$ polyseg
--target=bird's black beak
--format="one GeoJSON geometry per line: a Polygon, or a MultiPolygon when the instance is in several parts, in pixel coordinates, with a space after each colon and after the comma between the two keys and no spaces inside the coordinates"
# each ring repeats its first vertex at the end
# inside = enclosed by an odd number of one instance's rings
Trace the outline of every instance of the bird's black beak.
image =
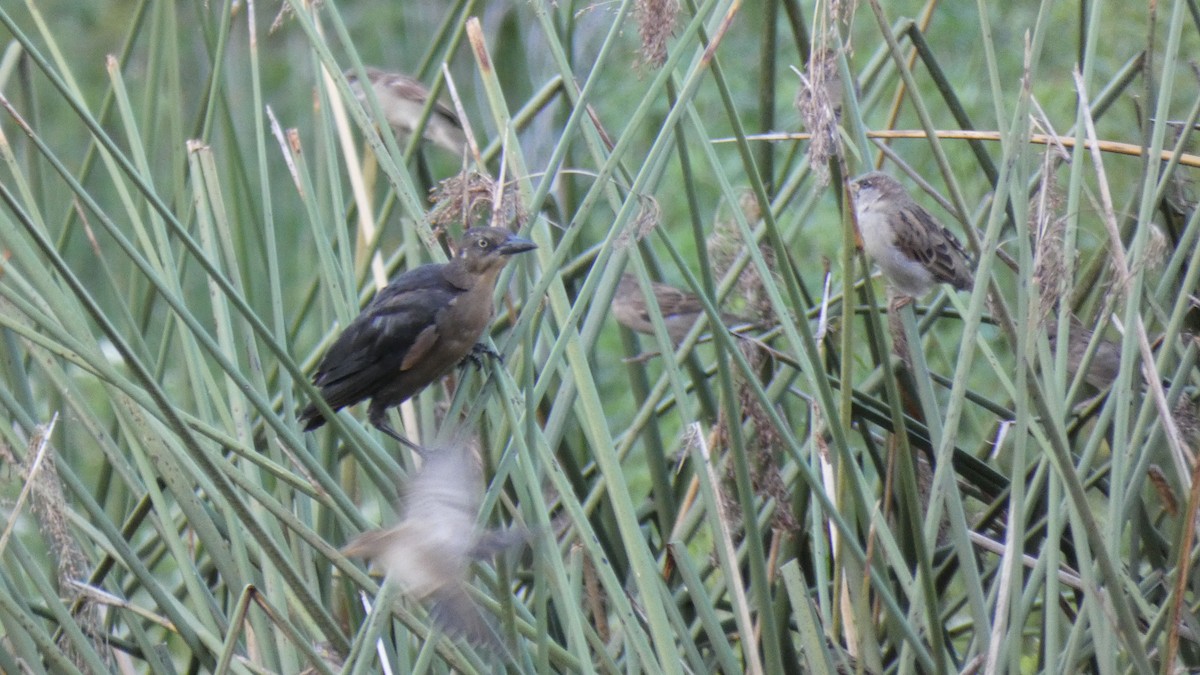
{"type": "Polygon", "coordinates": [[[531,241],[511,234],[498,248],[498,252],[504,255],[512,255],[532,250],[538,247],[531,241]]]}

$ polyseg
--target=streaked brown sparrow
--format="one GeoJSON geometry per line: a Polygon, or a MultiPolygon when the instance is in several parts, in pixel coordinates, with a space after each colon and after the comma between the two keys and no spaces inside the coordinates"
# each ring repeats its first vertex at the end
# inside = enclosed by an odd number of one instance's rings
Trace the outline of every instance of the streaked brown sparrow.
{"type": "Polygon", "coordinates": [[[875,171],[856,178],[850,184],[865,252],[879,267],[893,288],[903,295],[914,298],[924,297],[937,283],[947,283],[959,290],[968,290],[974,285],[970,258],[959,240],[948,230],[937,222],[931,214],[913,200],[901,184],[886,173],[875,171]]]}
{"type": "MultiPolygon", "coordinates": [[[[669,335],[673,343],[679,344],[704,312],[702,304],[695,295],[664,283],[651,282],[651,289],[669,335]]],[[[612,312],[618,323],[636,332],[653,335],[654,331],[646,299],[636,277],[626,273],[621,278],[613,298],[612,312]]],[[[747,322],[743,318],[727,313],[721,313],[722,321],[728,325],[747,322]]]]}
{"type": "MultiPolygon", "coordinates": [[[[366,71],[368,79],[388,123],[396,134],[398,142],[403,143],[411,136],[429,97],[429,90],[417,80],[407,75],[368,67],[366,71]]],[[[440,101],[434,105],[423,132],[423,138],[457,155],[461,155],[466,142],[462,125],[454,109],[440,101]]],[[[357,75],[352,68],[345,73],[352,90],[367,110],[371,110],[357,75]]]]}
{"type": "MultiPolygon", "coordinates": [[[[1099,337],[1091,359],[1084,374],[1084,382],[1099,390],[1103,390],[1114,382],[1118,374],[1121,358],[1121,345],[1104,337],[1099,337]]],[[[1078,372],[1089,343],[1093,340],[1094,332],[1086,327],[1078,318],[1072,315],[1067,353],[1067,370],[1069,378],[1074,379],[1078,372]]],[[[1051,350],[1056,349],[1057,335],[1052,330],[1049,337],[1051,350]]]]}

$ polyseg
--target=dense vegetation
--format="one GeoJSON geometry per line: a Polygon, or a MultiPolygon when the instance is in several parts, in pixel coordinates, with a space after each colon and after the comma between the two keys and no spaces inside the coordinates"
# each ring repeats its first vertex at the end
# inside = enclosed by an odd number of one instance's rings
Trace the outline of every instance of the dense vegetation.
{"type": "Polygon", "coordinates": [[[1200,113],[1200,11],[1195,3],[815,3],[729,0],[362,2],[20,2],[0,4],[0,254],[0,406],[4,529],[0,537],[0,672],[381,672],[578,672],[1183,672],[1200,668],[1196,373],[1200,259],[1192,136],[1200,113]],[[418,460],[350,409],[317,433],[302,434],[295,415],[315,394],[309,378],[326,347],[388,275],[444,256],[464,226],[488,221],[517,229],[540,246],[505,269],[491,342],[504,356],[429,388],[399,412],[409,436],[431,446],[463,428],[479,439],[486,483],[480,524],[525,528],[529,545],[477,565],[472,594],[505,639],[499,652],[439,633],[425,606],[338,551],[358,533],[396,522],[396,503],[418,460]],[[844,180],[881,165],[966,244],[977,265],[970,293],[947,288],[900,308],[858,249],[844,180]],[[476,146],[467,159],[380,132],[341,74],[365,64],[410,72],[464,112],[476,146]],[[607,320],[620,274],[667,281],[699,295],[711,319],[722,309],[758,320],[748,340],[700,324],[676,350],[657,315],[655,336],[636,335],[607,320]],[[1087,364],[1107,347],[1121,355],[1113,381],[1088,382],[1087,364]]]}

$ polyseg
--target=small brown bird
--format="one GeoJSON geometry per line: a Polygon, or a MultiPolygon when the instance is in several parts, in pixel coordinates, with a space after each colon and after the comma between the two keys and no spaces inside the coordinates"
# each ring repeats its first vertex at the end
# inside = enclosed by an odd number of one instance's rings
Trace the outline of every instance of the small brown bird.
{"type": "MultiPolygon", "coordinates": [[[[651,289],[672,342],[679,345],[703,313],[703,306],[695,295],[663,283],[651,282],[651,289]]],[[[653,335],[654,331],[646,300],[636,277],[626,274],[621,277],[613,299],[612,312],[618,323],[636,332],[653,335]]],[[[744,323],[745,319],[731,314],[721,313],[722,321],[727,324],[744,323]]]]}
{"type": "MultiPolygon", "coordinates": [[[[424,265],[401,274],[380,291],[328,349],[313,378],[330,408],[337,410],[369,398],[368,420],[377,428],[405,445],[412,445],[388,424],[386,410],[401,403],[452,370],[457,365],[486,349],[476,343],[490,323],[494,311],[492,299],[499,273],[512,255],[537,248],[533,243],[500,228],[478,227],[465,231],[454,258],[446,263],[424,265]]],[[[314,404],[308,406],[299,417],[306,432],[317,428],[327,421],[314,404]]]]}
{"type": "Polygon", "coordinates": [[[424,455],[424,465],[409,482],[402,497],[400,522],[393,527],[365,532],[349,542],[341,551],[347,556],[369,558],[375,567],[397,580],[405,593],[428,605],[431,616],[440,627],[452,636],[461,636],[474,645],[497,647],[501,644],[495,628],[467,592],[471,562],[488,558],[526,540],[522,529],[484,530],[477,525],[484,487],[477,454],[471,443],[453,443],[442,447],[431,448],[424,455]]]}
{"type": "Polygon", "coordinates": [[[905,296],[919,298],[927,294],[936,283],[947,283],[959,290],[968,290],[974,285],[970,258],[959,240],[911,198],[901,184],[886,173],[875,171],[856,178],[850,184],[865,252],[880,268],[892,287],[905,296]]]}
{"type": "MultiPolygon", "coordinates": [[[[429,90],[417,80],[409,76],[368,67],[366,71],[369,82],[388,123],[402,144],[412,134],[429,97],[429,90]]],[[[423,138],[457,155],[461,155],[466,142],[462,124],[453,108],[439,101],[434,106],[423,132],[423,138]]],[[[356,73],[352,69],[344,72],[352,90],[369,113],[371,109],[356,73]]]]}
{"type": "MultiPolygon", "coordinates": [[[[1098,390],[1103,390],[1114,382],[1118,374],[1121,358],[1121,345],[1104,337],[1100,337],[1084,375],[1084,382],[1098,390]]],[[[1093,331],[1085,327],[1077,317],[1071,316],[1071,321],[1067,354],[1067,376],[1073,380],[1078,372],[1089,343],[1093,340],[1093,331]]],[[[1053,331],[1049,337],[1051,349],[1056,349],[1057,336],[1053,331]]]]}

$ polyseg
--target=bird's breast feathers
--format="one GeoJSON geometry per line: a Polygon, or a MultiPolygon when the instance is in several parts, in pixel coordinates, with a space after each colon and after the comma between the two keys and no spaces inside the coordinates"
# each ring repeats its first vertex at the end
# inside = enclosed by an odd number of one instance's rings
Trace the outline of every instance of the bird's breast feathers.
{"type": "Polygon", "coordinates": [[[887,252],[895,250],[895,237],[893,229],[888,221],[888,216],[880,211],[869,207],[859,209],[858,218],[858,224],[864,247],[869,256],[875,259],[886,256],[887,252]]]}

